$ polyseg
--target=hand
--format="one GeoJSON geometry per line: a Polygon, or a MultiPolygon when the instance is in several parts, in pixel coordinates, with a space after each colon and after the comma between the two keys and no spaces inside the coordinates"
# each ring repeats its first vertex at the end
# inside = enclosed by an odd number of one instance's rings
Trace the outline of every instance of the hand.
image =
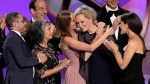
{"type": "Polygon", "coordinates": [[[64,68],[65,66],[65,68],[69,66],[70,62],[70,60],[69,60],[65,58],[65,59],[61,61],[60,66],[62,66],[64,68]]]}
{"type": "Polygon", "coordinates": [[[98,28],[101,27],[103,28],[105,25],[105,23],[103,22],[98,22],[97,25],[98,28]]]}
{"type": "Polygon", "coordinates": [[[51,23],[50,26],[52,30],[53,35],[56,31],[55,25],[51,23]]]}
{"type": "Polygon", "coordinates": [[[37,56],[40,60],[40,63],[44,64],[47,60],[47,56],[42,52],[38,52],[37,55],[37,56]]]}
{"type": "Polygon", "coordinates": [[[0,27],[3,31],[6,25],[5,21],[7,14],[5,12],[2,18],[0,19],[2,19],[1,22],[0,27]]]}
{"type": "Polygon", "coordinates": [[[99,22],[98,21],[97,26],[96,34],[98,38],[105,32],[105,27],[104,29],[105,23],[103,22],[99,22]]]}
{"type": "Polygon", "coordinates": [[[112,27],[115,31],[116,30],[118,25],[120,24],[121,20],[121,16],[117,16],[115,20],[113,22],[112,27]]]}
{"type": "Polygon", "coordinates": [[[105,40],[104,45],[112,52],[118,51],[118,46],[112,41],[105,40]]]}
{"type": "Polygon", "coordinates": [[[113,35],[115,31],[112,27],[110,28],[109,29],[109,24],[106,29],[106,33],[110,34],[108,35],[113,35]]]}

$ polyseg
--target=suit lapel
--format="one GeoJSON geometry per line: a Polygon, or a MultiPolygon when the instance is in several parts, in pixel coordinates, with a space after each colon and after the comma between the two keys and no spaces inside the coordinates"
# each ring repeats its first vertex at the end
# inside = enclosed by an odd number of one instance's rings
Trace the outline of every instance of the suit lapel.
{"type": "Polygon", "coordinates": [[[25,41],[17,34],[13,31],[10,31],[10,33],[14,34],[12,35],[17,35],[23,42],[22,43],[26,46],[28,51],[29,51],[30,54],[32,54],[31,50],[30,52],[30,49],[25,41]]]}

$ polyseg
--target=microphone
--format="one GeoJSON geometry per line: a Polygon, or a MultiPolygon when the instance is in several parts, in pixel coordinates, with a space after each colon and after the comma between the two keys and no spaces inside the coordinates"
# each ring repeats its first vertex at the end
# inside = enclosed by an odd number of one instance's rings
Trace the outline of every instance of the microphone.
{"type": "Polygon", "coordinates": [[[81,30],[81,28],[77,27],[75,30],[75,31],[80,32],[81,30]]]}
{"type": "MultiPolygon", "coordinates": [[[[82,30],[78,25],[77,28],[74,30],[77,32],[82,32],[82,30]]],[[[91,27],[92,22],[91,22],[88,27],[88,28],[91,27]]]]}

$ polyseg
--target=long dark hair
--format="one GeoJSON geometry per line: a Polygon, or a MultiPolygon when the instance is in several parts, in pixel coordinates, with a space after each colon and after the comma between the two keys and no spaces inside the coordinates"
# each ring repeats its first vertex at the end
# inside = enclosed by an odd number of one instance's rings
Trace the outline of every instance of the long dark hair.
{"type": "Polygon", "coordinates": [[[62,10],[64,11],[59,12],[56,18],[56,32],[55,37],[60,38],[62,36],[71,36],[70,29],[69,31],[71,21],[71,17],[70,16],[72,12],[71,12],[67,10],[62,10]]]}
{"type": "Polygon", "coordinates": [[[143,48],[144,54],[145,56],[146,52],[146,48],[144,40],[141,35],[140,35],[143,28],[143,27],[142,23],[140,19],[135,13],[131,12],[127,13],[126,13],[121,16],[121,21],[122,21],[126,24],[128,24],[128,26],[132,32],[133,32],[139,36],[142,41],[142,42],[144,46],[144,50],[143,48]]]}

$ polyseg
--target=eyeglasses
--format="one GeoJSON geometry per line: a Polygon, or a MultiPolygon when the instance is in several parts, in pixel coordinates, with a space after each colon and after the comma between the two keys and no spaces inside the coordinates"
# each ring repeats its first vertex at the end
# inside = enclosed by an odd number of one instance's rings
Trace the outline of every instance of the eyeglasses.
{"type": "Polygon", "coordinates": [[[26,21],[22,20],[23,21],[19,21],[23,23],[26,21]]]}
{"type": "Polygon", "coordinates": [[[17,22],[20,22],[25,23],[25,21],[23,20],[19,21],[15,21],[17,22]]]}

